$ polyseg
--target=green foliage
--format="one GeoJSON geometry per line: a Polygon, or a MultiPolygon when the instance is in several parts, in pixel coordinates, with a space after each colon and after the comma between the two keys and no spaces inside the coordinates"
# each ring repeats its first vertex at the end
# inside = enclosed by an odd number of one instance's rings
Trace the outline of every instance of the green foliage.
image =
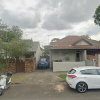
{"type": "Polygon", "coordinates": [[[65,57],[66,62],[67,61],[70,61],[70,58],[69,57],[65,57]]]}
{"type": "MultiPolygon", "coordinates": [[[[49,53],[50,45],[45,45],[44,48],[44,55],[48,55],[49,53]]],[[[59,40],[59,38],[53,38],[50,43],[51,44],[59,40]]]]}
{"type": "Polygon", "coordinates": [[[53,38],[50,43],[51,44],[58,41],[59,40],[61,39],[58,38],[53,38]]]}
{"type": "Polygon", "coordinates": [[[1,58],[0,59],[0,73],[2,69],[6,67],[6,63],[5,59],[1,58]]]}
{"type": "Polygon", "coordinates": [[[88,39],[92,39],[90,37],[90,35],[86,34],[88,35],[83,35],[81,36],[88,39]]]}
{"type": "Polygon", "coordinates": [[[21,39],[23,32],[18,26],[12,26],[11,30],[10,31],[15,34],[16,34],[16,38],[21,39]]]}
{"type": "Polygon", "coordinates": [[[34,43],[33,45],[33,41],[31,40],[13,40],[12,42],[11,40],[9,47],[10,45],[10,50],[9,55],[12,57],[20,57],[21,56],[26,55],[32,52],[33,48],[32,50],[34,43]]]}
{"type": "Polygon", "coordinates": [[[17,36],[17,35],[9,31],[0,30],[0,39],[4,42],[8,42],[18,37],[17,36]]]}
{"type": "Polygon", "coordinates": [[[30,40],[23,40],[22,37],[23,31],[17,26],[12,26],[11,28],[7,28],[9,27],[5,24],[2,24],[1,21],[0,19],[0,60],[3,59],[5,59],[5,62],[0,61],[0,68],[3,68],[5,65],[7,69],[9,67],[8,60],[9,56],[11,58],[18,58],[18,57],[26,55],[31,53],[33,49],[33,41],[29,39],[30,40]]]}
{"type": "Polygon", "coordinates": [[[50,46],[49,45],[45,45],[44,48],[44,55],[48,55],[49,53],[50,46]]]}
{"type": "Polygon", "coordinates": [[[93,17],[94,17],[94,23],[100,26],[100,4],[96,9],[96,10],[93,17]]]}

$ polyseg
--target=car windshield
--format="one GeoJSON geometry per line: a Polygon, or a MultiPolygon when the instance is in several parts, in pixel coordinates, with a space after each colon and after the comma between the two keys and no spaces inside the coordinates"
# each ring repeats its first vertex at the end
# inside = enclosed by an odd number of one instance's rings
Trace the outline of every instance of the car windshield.
{"type": "Polygon", "coordinates": [[[43,58],[39,61],[44,62],[46,61],[46,58],[43,58]]]}

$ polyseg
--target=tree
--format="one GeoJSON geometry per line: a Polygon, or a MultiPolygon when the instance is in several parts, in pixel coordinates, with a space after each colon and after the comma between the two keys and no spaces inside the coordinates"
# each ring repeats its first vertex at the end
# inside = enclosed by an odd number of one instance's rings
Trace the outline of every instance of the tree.
{"type": "Polygon", "coordinates": [[[28,39],[29,40],[13,40],[11,41],[9,47],[10,45],[10,50],[8,54],[10,55],[10,57],[20,58],[18,57],[26,55],[30,53],[31,53],[33,49],[32,49],[34,44],[32,40],[28,39]]]}
{"type": "Polygon", "coordinates": [[[82,37],[84,37],[88,39],[92,39],[90,37],[90,35],[86,34],[88,35],[82,35],[82,37]]]}
{"type": "Polygon", "coordinates": [[[58,41],[59,40],[61,39],[58,38],[53,38],[50,43],[51,44],[58,41]]]}
{"type": "Polygon", "coordinates": [[[17,26],[12,26],[11,30],[10,31],[15,34],[16,34],[17,38],[21,39],[22,37],[23,31],[17,26]]]}
{"type": "Polygon", "coordinates": [[[100,26],[100,4],[96,9],[96,10],[93,17],[94,17],[94,22],[95,24],[100,26]]]}
{"type": "Polygon", "coordinates": [[[23,56],[31,53],[33,49],[32,50],[33,46],[33,41],[29,39],[27,40],[22,39],[22,37],[23,31],[17,26],[12,26],[12,28],[8,28],[7,24],[5,28],[5,24],[2,24],[0,21],[0,68],[2,64],[2,66],[6,66],[6,70],[7,69],[9,65],[8,66],[9,62],[8,64],[8,58],[20,58],[18,57],[23,56]]]}
{"type": "Polygon", "coordinates": [[[18,36],[14,33],[10,31],[0,30],[0,39],[4,42],[9,42],[14,39],[18,38],[18,36]]]}
{"type": "Polygon", "coordinates": [[[50,45],[45,45],[44,48],[44,55],[48,55],[49,53],[50,45]]]}

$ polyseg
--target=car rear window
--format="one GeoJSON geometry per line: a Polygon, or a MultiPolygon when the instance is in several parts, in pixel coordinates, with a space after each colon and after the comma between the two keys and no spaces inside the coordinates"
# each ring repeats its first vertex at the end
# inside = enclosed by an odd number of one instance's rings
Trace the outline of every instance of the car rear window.
{"type": "Polygon", "coordinates": [[[79,71],[83,74],[88,75],[98,75],[98,73],[96,69],[85,69],[87,70],[83,70],[79,71]]]}
{"type": "Polygon", "coordinates": [[[77,71],[75,69],[71,69],[68,73],[69,74],[73,74],[77,71]]]}
{"type": "Polygon", "coordinates": [[[42,58],[41,61],[44,62],[47,60],[44,58],[42,58]]]}

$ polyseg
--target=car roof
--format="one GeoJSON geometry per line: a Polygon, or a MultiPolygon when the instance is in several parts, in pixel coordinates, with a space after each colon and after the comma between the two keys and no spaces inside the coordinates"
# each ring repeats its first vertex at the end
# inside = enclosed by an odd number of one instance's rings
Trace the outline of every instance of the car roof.
{"type": "Polygon", "coordinates": [[[81,67],[74,67],[73,69],[77,70],[81,70],[90,69],[100,69],[100,67],[92,66],[83,66],[81,67]]]}

